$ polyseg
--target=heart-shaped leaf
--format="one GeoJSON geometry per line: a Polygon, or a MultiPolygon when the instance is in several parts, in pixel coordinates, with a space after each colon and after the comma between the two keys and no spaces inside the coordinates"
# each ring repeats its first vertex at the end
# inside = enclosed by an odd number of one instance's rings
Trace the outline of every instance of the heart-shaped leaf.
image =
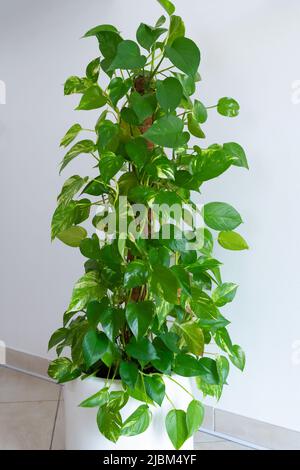
{"type": "Polygon", "coordinates": [[[146,61],[146,56],[141,55],[139,47],[134,41],[129,40],[125,40],[120,42],[117,49],[117,53],[108,70],[123,69],[129,69],[141,68],[145,65],[146,61]]]}
{"type": "Polygon", "coordinates": [[[198,69],[200,62],[201,57],[199,49],[195,43],[190,39],[183,37],[179,37],[173,42],[171,46],[166,46],[166,55],[173,64],[179,69],[188,75],[194,77],[198,69]]]}

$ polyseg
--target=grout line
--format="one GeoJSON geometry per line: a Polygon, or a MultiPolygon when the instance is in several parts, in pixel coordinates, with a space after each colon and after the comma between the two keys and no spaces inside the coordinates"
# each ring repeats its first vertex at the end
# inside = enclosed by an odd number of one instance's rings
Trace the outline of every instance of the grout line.
{"type": "Polygon", "coordinates": [[[58,412],[61,400],[62,389],[60,389],[57,404],[56,411],[55,415],[53,428],[52,431],[50,445],[49,450],[52,450],[53,443],[55,431],[56,429],[57,418],[58,416],[58,412]]]}
{"type": "Polygon", "coordinates": [[[257,445],[253,443],[236,438],[232,436],[214,431],[208,430],[210,429],[201,428],[201,432],[202,431],[207,434],[217,437],[222,438],[220,439],[236,443],[255,450],[269,450],[269,449],[257,445]]]}
{"type": "Polygon", "coordinates": [[[58,399],[51,399],[53,400],[45,399],[41,399],[39,400],[28,400],[22,401],[24,400],[8,401],[1,401],[0,399],[0,405],[16,404],[19,403],[40,403],[47,402],[51,403],[53,402],[57,402],[58,399]]]}
{"type": "Polygon", "coordinates": [[[46,381],[53,384],[57,385],[57,383],[49,377],[49,378],[40,374],[35,373],[30,371],[19,368],[6,364],[0,366],[3,367],[3,368],[16,371],[39,379],[42,380],[46,381]]]}

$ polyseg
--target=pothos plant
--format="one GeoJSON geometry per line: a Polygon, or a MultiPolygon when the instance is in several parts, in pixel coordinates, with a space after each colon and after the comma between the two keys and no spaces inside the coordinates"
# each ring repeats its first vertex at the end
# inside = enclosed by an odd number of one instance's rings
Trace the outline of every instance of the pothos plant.
{"type": "MultiPolygon", "coordinates": [[[[203,404],[192,396],[187,410],[177,410],[172,404],[172,397],[166,397],[164,376],[178,384],[178,393],[189,393],[175,376],[194,377],[201,392],[219,399],[228,376],[230,362],[243,371],[246,359],[241,347],[233,343],[227,330],[229,322],[220,312],[220,308],[234,300],[237,284],[222,281],[219,261],[213,257],[214,238],[226,250],[244,250],[249,247],[240,234],[234,231],[242,222],[240,215],[231,205],[223,202],[210,202],[200,209],[192,196],[200,192],[206,182],[219,176],[233,166],[248,168],[245,152],[239,144],[232,142],[207,146],[201,144],[205,138],[203,127],[212,107],[223,116],[234,117],[239,113],[239,104],[232,98],[222,97],[215,106],[207,106],[193,97],[199,80],[200,52],[196,44],[185,35],[185,26],[170,0],[158,0],[170,17],[168,28],[163,15],[153,27],[143,23],[138,28],[135,41],[125,39],[113,25],[100,25],[87,32],[85,38],[95,37],[101,53],[87,65],[85,77],[73,76],[67,79],[64,88],[65,95],[81,94],[78,110],[101,110],[94,129],[86,129],[75,123],[61,140],[61,147],[67,147],[82,133],[91,132],[93,137],[76,142],[62,159],[61,171],[79,155],[90,154],[93,165],[89,176],[72,176],[63,185],[52,221],[52,239],[57,238],[71,247],[78,247],[85,258],[85,273],[75,285],[70,303],[63,319],[63,327],[54,332],[49,343],[49,349],[56,347],[57,357],[49,366],[49,376],[61,383],[91,376],[106,377],[106,386],[81,403],[81,407],[98,407],[97,420],[100,433],[113,442],[117,442],[120,436],[132,436],[145,432],[151,421],[151,406],[161,406],[164,400],[170,400],[170,410],[166,417],[166,429],[175,448],[179,449],[187,439],[197,431],[203,420],[203,404]],[[152,224],[151,209],[154,203],[170,207],[174,204],[186,204],[202,213],[205,224],[193,250],[187,249],[187,231],[180,238],[173,223],[169,238],[122,235],[117,225],[114,240],[99,241],[97,229],[103,221],[104,212],[91,216],[94,229],[90,236],[81,224],[89,220],[93,209],[102,207],[118,210],[121,197],[127,197],[128,218],[131,206],[139,202],[147,207],[146,227],[152,224]],[[120,411],[126,404],[130,396],[143,403],[123,423],[120,411]],[[113,380],[121,380],[122,392],[110,391],[113,380]],[[205,347],[213,342],[220,353],[207,353],[205,347]],[[70,349],[70,357],[61,357],[65,348],[70,349]],[[196,145],[189,143],[195,138],[200,140],[196,145]]],[[[191,226],[189,236],[196,229],[191,226]]]]}

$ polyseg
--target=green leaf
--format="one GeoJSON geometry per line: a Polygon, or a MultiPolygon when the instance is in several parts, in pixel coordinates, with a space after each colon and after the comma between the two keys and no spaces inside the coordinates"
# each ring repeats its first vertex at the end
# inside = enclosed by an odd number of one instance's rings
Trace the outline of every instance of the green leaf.
{"type": "Polygon", "coordinates": [[[168,332],[166,333],[160,334],[160,339],[168,349],[175,353],[179,353],[180,351],[179,346],[178,348],[179,337],[178,335],[172,332],[168,332]]]}
{"type": "Polygon", "coordinates": [[[166,21],[166,18],[163,14],[157,21],[155,25],[155,27],[160,27],[164,25],[166,21]]]}
{"type": "Polygon", "coordinates": [[[155,144],[163,147],[174,148],[180,147],[182,145],[186,142],[186,137],[183,131],[184,125],[182,120],[175,116],[169,115],[170,116],[165,116],[155,121],[153,125],[144,133],[144,137],[149,140],[155,144]]]}
{"type": "Polygon", "coordinates": [[[239,144],[232,142],[228,143],[224,143],[223,148],[226,153],[231,160],[231,164],[239,167],[243,167],[247,169],[249,169],[247,158],[244,150],[239,144]]]}
{"type": "Polygon", "coordinates": [[[153,199],[155,195],[155,191],[152,189],[148,187],[144,186],[138,186],[131,189],[128,194],[128,197],[131,202],[141,204],[146,204],[151,200],[153,199]]]}
{"type": "Polygon", "coordinates": [[[125,324],[125,317],[124,310],[119,308],[113,308],[108,304],[102,308],[100,316],[100,320],[103,330],[111,342],[115,343],[116,337],[119,336],[121,330],[125,324]]]}
{"type": "Polygon", "coordinates": [[[167,113],[176,110],[181,101],[183,94],[183,89],[181,84],[178,79],[173,77],[169,77],[162,81],[157,81],[157,98],[160,105],[167,113]]]}
{"type": "Polygon", "coordinates": [[[205,411],[204,407],[200,401],[196,400],[192,400],[189,405],[187,411],[186,418],[188,433],[188,437],[192,437],[200,428],[202,424],[204,417],[205,411]]]}
{"type": "Polygon", "coordinates": [[[108,390],[110,390],[106,387],[101,390],[95,394],[85,400],[81,402],[79,406],[82,407],[87,408],[100,407],[107,403],[109,400],[109,394],[108,390]]]}
{"type": "Polygon", "coordinates": [[[233,345],[232,347],[231,354],[229,357],[229,358],[234,365],[239,369],[242,371],[244,370],[245,366],[245,360],[246,362],[245,354],[241,347],[238,345],[233,345]]]}
{"type": "Polygon", "coordinates": [[[196,44],[191,40],[184,37],[180,37],[175,39],[171,46],[166,46],[166,55],[175,66],[186,74],[194,77],[198,69],[200,62],[201,57],[200,52],[196,44]]]}
{"type": "Polygon", "coordinates": [[[161,156],[159,156],[152,159],[151,163],[148,164],[145,169],[145,172],[155,179],[157,178],[174,180],[174,164],[167,157],[161,156]]]}
{"type": "Polygon", "coordinates": [[[163,380],[162,377],[153,375],[154,376],[148,375],[144,377],[144,381],[147,394],[150,398],[160,406],[162,405],[165,395],[165,385],[163,380]]]}
{"type": "Polygon", "coordinates": [[[110,82],[108,88],[108,93],[111,100],[114,106],[116,106],[120,99],[122,99],[126,94],[129,90],[132,84],[132,83],[131,79],[124,80],[120,77],[114,77],[110,82]]]}
{"type": "Polygon", "coordinates": [[[106,351],[108,346],[108,339],[104,333],[95,331],[90,329],[86,334],[83,340],[82,346],[83,350],[83,354],[86,365],[88,368],[100,360],[103,355],[106,351]]]}
{"type": "Polygon", "coordinates": [[[90,214],[91,206],[91,202],[90,200],[85,198],[86,199],[81,199],[77,201],[76,202],[76,216],[75,223],[76,225],[81,223],[86,220],[87,220],[90,214]]]}
{"type": "Polygon", "coordinates": [[[177,193],[173,191],[168,191],[164,190],[160,190],[157,194],[154,201],[156,205],[166,205],[167,207],[167,212],[174,205],[179,205],[181,210],[182,202],[181,198],[177,195],[177,193]]]}
{"type": "Polygon", "coordinates": [[[230,337],[228,332],[225,328],[221,328],[216,331],[215,337],[215,341],[218,346],[224,351],[230,355],[232,351],[233,345],[230,337]]]}
{"type": "Polygon", "coordinates": [[[225,305],[228,303],[232,302],[236,294],[237,288],[239,287],[235,284],[231,283],[224,283],[220,285],[213,291],[212,295],[212,299],[217,306],[220,307],[225,305]]]}
{"type": "Polygon", "coordinates": [[[159,3],[171,17],[175,11],[175,7],[173,3],[169,0],[157,0],[159,3]]]}
{"type": "Polygon", "coordinates": [[[178,280],[176,276],[170,269],[166,267],[161,265],[154,266],[152,277],[152,287],[158,295],[162,295],[164,299],[173,304],[176,304],[178,300],[178,290],[180,286],[178,280]]]}
{"type": "Polygon", "coordinates": [[[119,132],[120,130],[118,124],[111,122],[113,121],[105,120],[100,126],[98,129],[98,136],[99,136],[97,144],[99,153],[100,154],[105,151],[115,151],[119,143],[119,132]]]}
{"type": "Polygon", "coordinates": [[[102,155],[99,163],[99,167],[102,179],[103,179],[104,183],[109,183],[109,182],[118,172],[122,167],[124,163],[124,160],[122,156],[116,155],[112,152],[107,152],[103,154],[102,155]]]}
{"type": "Polygon", "coordinates": [[[67,147],[78,135],[82,129],[81,125],[79,124],[74,124],[67,132],[61,141],[60,146],[65,147],[67,147]]]}
{"type": "Polygon", "coordinates": [[[210,358],[204,357],[199,360],[199,372],[198,374],[204,382],[210,385],[218,385],[220,381],[216,363],[216,361],[210,358]]]}
{"type": "Polygon", "coordinates": [[[134,41],[129,40],[125,40],[120,42],[117,48],[117,53],[112,63],[109,68],[109,70],[122,69],[128,69],[141,68],[145,65],[146,61],[146,56],[141,55],[139,47],[134,41]]]}
{"type": "Polygon", "coordinates": [[[125,148],[128,155],[131,160],[139,169],[144,166],[147,162],[149,158],[149,153],[146,140],[142,137],[138,137],[134,139],[133,139],[126,143],[126,144],[125,148]]]}
{"type": "Polygon", "coordinates": [[[184,293],[189,296],[191,295],[191,281],[189,273],[187,272],[183,266],[175,265],[174,264],[171,268],[173,272],[176,276],[179,282],[181,288],[184,293]]]}
{"type": "Polygon", "coordinates": [[[118,31],[115,27],[115,26],[107,24],[103,24],[105,25],[99,25],[89,30],[83,37],[85,38],[93,36],[97,36],[99,33],[108,31],[117,33],[118,31]]]}
{"type": "Polygon", "coordinates": [[[155,27],[155,28],[152,27],[143,23],[141,23],[137,31],[136,36],[138,43],[144,48],[149,51],[150,51],[151,47],[163,33],[167,31],[167,30],[168,29],[155,27]]]}
{"type": "Polygon", "coordinates": [[[123,391],[111,391],[110,394],[109,406],[112,410],[117,411],[121,409],[127,404],[129,397],[128,393],[123,391]]]}
{"type": "Polygon", "coordinates": [[[222,394],[223,388],[223,384],[221,383],[218,385],[209,385],[203,381],[200,377],[196,377],[196,382],[198,389],[202,392],[204,397],[209,396],[215,397],[218,400],[220,400],[222,394]]]}
{"type": "Polygon", "coordinates": [[[106,74],[111,78],[112,76],[112,72],[110,69],[112,62],[117,54],[118,46],[123,40],[118,32],[106,30],[107,31],[101,31],[97,33],[97,37],[99,44],[100,51],[104,58],[101,62],[101,67],[106,74]]]}
{"type": "Polygon", "coordinates": [[[54,332],[51,337],[48,344],[48,351],[64,340],[65,340],[66,337],[68,333],[68,329],[66,328],[60,328],[54,332]]]}
{"type": "Polygon", "coordinates": [[[146,283],[148,279],[150,274],[148,266],[141,260],[136,260],[138,261],[133,261],[128,264],[125,272],[124,279],[124,286],[129,289],[136,287],[141,286],[146,283]]]}
{"type": "Polygon", "coordinates": [[[178,324],[179,329],[182,331],[182,335],[185,342],[190,352],[198,356],[202,356],[204,352],[204,337],[202,329],[193,321],[182,323],[183,324],[178,324]]]}
{"type": "Polygon", "coordinates": [[[74,226],[67,229],[61,232],[57,235],[57,238],[65,244],[71,247],[79,247],[83,239],[85,239],[87,235],[87,231],[82,227],[78,226],[74,226]]]}
{"type": "Polygon", "coordinates": [[[137,382],[134,388],[135,389],[128,389],[128,392],[131,397],[134,398],[139,401],[150,404],[154,404],[153,403],[149,397],[147,396],[141,373],[140,375],[139,373],[137,382]]]}
{"type": "Polygon", "coordinates": [[[137,92],[133,92],[130,97],[129,101],[132,108],[137,117],[140,124],[144,122],[146,118],[152,116],[156,108],[156,103],[155,96],[150,94],[148,95],[142,95],[137,92]]]}
{"type": "Polygon", "coordinates": [[[51,225],[51,239],[53,240],[57,235],[70,227],[75,223],[76,217],[76,204],[73,200],[69,204],[65,205],[59,205],[56,209],[53,215],[51,225]]]}
{"type": "Polygon", "coordinates": [[[221,149],[209,149],[202,151],[200,155],[196,155],[191,162],[190,167],[192,174],[197,176],[202,181],[207,181],[217,177],[226,171],[230,166],[231,162],[226,153],[221,149]]]}
{"type": "Polygon", "coordinates": [[[88,181],[88,177],[84,178],[79,177],[81,176],[76,175],[71,177],[70,177],[64,184],[60,193],[57,200],[58,201],[58,205],[68,205],[73,198],[82,187],[88,181]]]}
{"type": "Polygon", "coordinates": [[[219,113],[220,114],[227,117],[236,117],[239,113],[240,107],[237,101],[231,98],[225,97],[221,98],[218,102],[217,109],[219,113]]]}
{"type": "Polygon", "coordinates": [[[168,414],[166,418],[166,427],[168,435],[172,443],[176,450],[179,450],[188,438],[188,430],[186,420],[186,414],[183,410],[179,410],[173,409],[168,414]]]}
{"type": "Polygon", "coordinates": [[[93,85],[85,91],[78,106],[75,110],[91,110],[100,108],[106,104],[107,100],[103,93],[101,89],[98,85],[93,85]]]}
{"type": "Polygon", "coordinates": [[[228,361],[226,357],[222,356],[220,356],[216,358],[216,360],[217,368],[220,380],[223,386],[225,384],[228,377],[229,373],[230,366],[228,361]]]}
{"type": "Polygon", "coordinates": [[[149,252],[148,251],[149,260],[152,266],[154,266],[157,264],[161,264],[167,267],[171,266],[170,265],[170,255],[169,251],[166,247],[162,246],[163,247],[156,247],[151,248],[149,252]]]}
{"type": "Polygon", "coordinates": [[[137,382],[139,373],[138,368],[138,367],[135,363],[131,362],[126,362],[122,361],[120,365],[120,367],[119,371],[121,379],[125,385],[126,384],[130,389],[134,389],[137,382]]]}
{"type": "Polygon", "coordinates": [[[205,135],[200,126],[198,122],[193,116],[192,114],[188,114],[188,129],[190,133],[194,136],[198,138],[205,138],[205,135]]]}
{"type": "Polygon", "coordinates": [[[147,430],[150,424],[151,418],[151,413],[149,409],[148,405],[142,405],[138,408],[127,418],[122,427],[121,435],[127,437],[131,436],[135,436],[141,434],[147,430]]]}
{"type": "Polygon", "coordinates": [[[122,424],[122,419],[120,413],[121,412],[117,412],[108,405],[110,404],[106,404],[99,408],[97,415],[97,423],[100,433],[104,435],[107,439],[115,443],[117,442],[121,434],[122,424]]]}
{"type": "Polygon", "coordinates": [[[101,314],[104,308],[105,308],[109,305],[109,301],[107,297],[104,297],[100,302],[96,301],[92,301],[88,303],[87,308],[87,316],[88,322],[91,327],[96,328],[100,321],[101,314]]]}
{"type": "Polygon", "coordinates": [[[203,104],[203,103],[196,99],[194,103],[193,110],[193,116],[195,120],[201,124],[205,123],[207,119],[208,115],[206,107],[203,104]]]}
{"type": "Polygon", "coordinates": [[[172,367],[174,355],[173,354],[165,345],[161,340],[160,338],[156,337],[153,342],[154,345],[158,356],[158,359],[152,361],[153,366],[158,370],[163,373],[170,376],[172,367]]]}
{"type": "Polygon", "coordinates": [[[109,193],[109,189],[106,184],[102,181],[101,176],[99,176],[88,183],[86,187],[83,189],[82,194],[87,194],[95,196],[98,196],[109,193]]]}
{"type": "Polygon", "coordinates": [[[187,101],[186,102],[188,106],[188,108],[192,107],[192,104],[189,97],[195,93],[196,88],[195,81],[195,77],[186,75],[179,73],[173,72],[174,76],[179,80],[182,85],[184,93],[184,95],[187,101]]]}
{"type": "Polygon", "coordinates": [[[134,303],[132,302],[127,304],[126,311],[126,318],[129,326],[132,332],[136,338],[138,340],[144,336],[147,332],[153,320],[154,315],[155,311],[155,307],[152,301],[145,301],[134,303]]]}
{"type": "Polygon", "coordinates": [[[132,108],[124,107],[123,107],[121,111],[121,119],[126,123],[133,126],[138,126],[139,122],[139,120],[132,108]]]}
{"type": "Polygon", "coordinates": [[[73,290],[71,301],[69,306],[67,312],[73,312],[79,311],[86,307],[89,302],[93,300],[101,300],[104,295],[104,289],[100,281],[100,277],[98,272],[94,271],[89,271],[77,281],[73,290]]]}
{"type": "Polygon", "coordinates": [[[100,67],[100,59],[98,56],[97,58],[91,61],[88,65],[86,69],[86,74],[87,78],[91,80],[93,82],[97,82],[99,77],[100,67]]]}
{"type": "Polygon", "coordinates": [[[98,237],[95,235],[91,238],[86,238],[81,242],[80,247],[81,254],[86,257],[90,259],[99,259],[100,255],[100,248],[99,241],[98,237]]]}
{"type": "Polygon", "coordinates": [[[197,359],[190,355],[186,354],[178,354],[175,359],[174,368],[174,372],[178,374],[179,375],[186,377],[192,377],[199,376],[200,374],[199,362],[197,359]]]}
{"type": "Polygon", "coordinates": [[[91,206],[91,202],[88,198],[84,198],[79,200],[75,201],[76,205],[76,213],[75,224],[77,225],[87,220],[90,214],[91,206]]]}
{"type": "Polygon", "coordinates": [[[185,35],[185,26],[183,21],[181,17],[174,15],[172,15],[170,20],[169,37],[168,35],[167,45],[170,46],[174,41],[176,39],[180,37],[184,37],[185,35]]]}
{"type": "Polygon", "coordinates": [[[229,231],[233,230],[241,224],[242,222],[241,216],[239,214],[231,205],[225,203],[217,202],[212,202],[214,203],[209,203],[204,206],[204,211],[203,211],[205,223],[211,228],[215,230],[225,231],[229,231]]]}
{"type": "Polygon", "coordinates": [[[139,361],[146,362],[146,363],[153,360],[158,359],[158,357],[155,349],[151,342],[146,338],[143,338],[138,341],[134,338],[132,338],[126,348],[126,351],[128,355],[138,360],[139,361]]]}
{"type": "Polygon", "coordinates": [[[64,383],[73,380],[77,378],[81,375],[81,371],[74,365],[70,359],[66,358],[58,358],[51,362],[48,369],[48,375],[59,383],[64,383]]]}
{"type": "Polygon", "coordinates": [[[64,85],[64,95],[68,95],[76,93],[84,93],[89,87],[93,85],[93,82],[86,78],[82,78],[75,76],[70,76],[66,81],[64,85]]]}
{"type": "Polygon", "coordinates": [[[224,231],[219,233],[218,240],[219,244],[224,248],[228,250],[236,250],[236,251],[249,249],[249,247],[247,243],[243,237],[239,234],[235,232],[231,231],[224,231]]]}
{"type": "Polygon", "coordinates": [[[81,141],[76,143],[68,152],[61,163],[60,172],[61,173],[64,168],[76,157],[81,154],[85,154],[92,153],[95,149],[95,144],[93,141],[89,140],[83,140],[81,141]]]}

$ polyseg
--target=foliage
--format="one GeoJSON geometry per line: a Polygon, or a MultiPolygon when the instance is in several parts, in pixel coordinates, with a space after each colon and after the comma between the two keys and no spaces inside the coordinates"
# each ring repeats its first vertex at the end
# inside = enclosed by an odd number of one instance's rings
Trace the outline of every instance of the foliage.
{"type": "MultiPolygon", "coordinates": [[[[85,77],[71,76],[65,83],[65,95],[80,94],[77,110],[98,110],[98,118],[94,129],[87,130],[77,123],[71,126],[61,141],[61,148],[71,147],[62,160],[61,172],[76,159],[91,157],[92,169],[90,176],[71,176],[63,185],[52,221],[52,239],[57,238],[69,246],[78,248],[85,259],[85,272],[75,285],[69,306],[64,316],[63,327],[54,332],[49,342],[49,348],[55,347],[58,357],[49,366],[49,375],[60,383],[91,375],[108,378],[106,387],[84,401],[81,406],[98,408],[97,422],[100,432],[115,443],[122,436],[132,436],[145,432],[151,421],[151,407],[160,405],[166,399],[164,377],[175,374],[186,377],[195,377],[202,394],[220,398],[229,373],[229,361],[243,371],[245,364],[245,356],[240,346],[233,344],[227,329],[229,322],[220,312],[220,308],[233,301],[238,285],[222,280],[219,261],[213,257],[214,237],[226,250],[244,250],[248,248],[246,241],[235,230],[242,222],[241,215],[229,204],[215,200],[205,205],[201,212],[193,201],[192,192],[200,192],[206,182],[219,176],[234,166],[248,168],[247,158],[241,146],[234,142],[202,146],[205,135],[203,127],[213,107],[221,116],[234,117],[239,113],[239,105],[234,99],[226,97],[220,99],[214,107],[193,98],[200,76],[198,72],[201,56],[198,46],[186,36],[183,20],[174,14],[175,8],[169,0],[158,0],[170,17],[169,28],[163,16],[152,27],[143,23],[138,27],[136,41],[124,39],[113,25],[100,25],[87,32],[84,37],[96,39],[101,53],[87,65],[85,77]],[[118,221],[114,240],[103,242],[96,235],[103,217],[93,211],[104,206],[119,209],[121,195],[128,198],[127,212],[134,203],[143,203],[147,206],[146,225],[150,223],[149,215],[153,202],[164,204],[168,207],[175,203],[188,204],[203,215],[205,226],[201,243],[193,250],[187,250],[185,234],[180,240],[174,234],[168,239],[143,238],[122,233],[118,221]],[[123,422],[120,411],[126,404],[131,395],[144,403],[123,422]],[[116,377],[121,380],[123,391],[111,392],[110,385],[116,377]],[[220,351],[207,358],[206,346],[213,342],[220,351]],[[71,352],[70,358],[62,356],[67,347],[71,352]],[[73,143],[84,134],[89,137],[73,143]],[[91,228],[90,219],[95,230],[88,235],[91,228]]],[[[203,419],[203,405],[193,398],[186,412],[172,407],[166,418],[166,429],[175,448],[179,449],[187,439],[197,431],[203,419]]]]}

